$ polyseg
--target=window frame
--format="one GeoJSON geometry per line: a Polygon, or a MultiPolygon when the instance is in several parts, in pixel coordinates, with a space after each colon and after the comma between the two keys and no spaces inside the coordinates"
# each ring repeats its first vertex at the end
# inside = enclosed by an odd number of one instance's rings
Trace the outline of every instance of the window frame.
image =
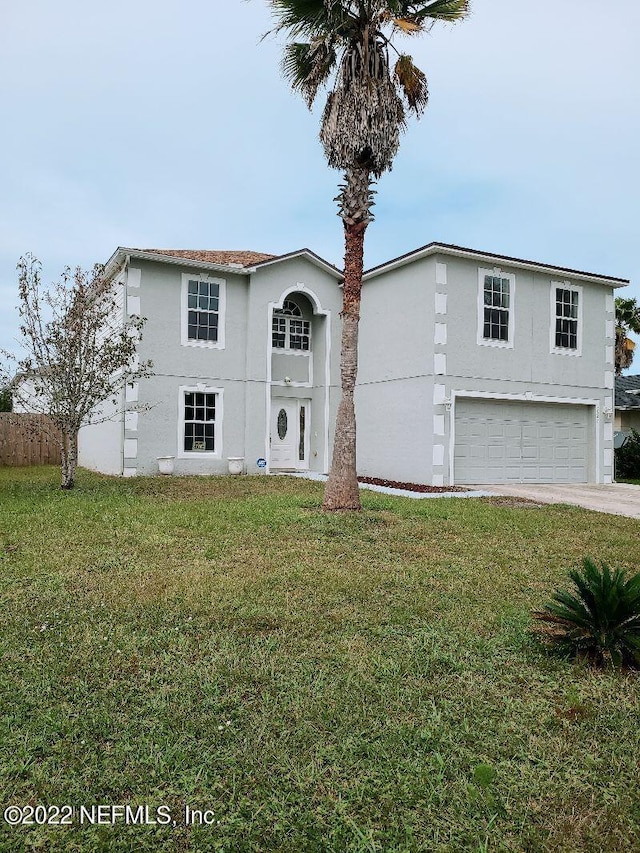
{"type": "Polygon", "coordinates": [[[574,284],[567,280],[562,281],[556,280],[550,282],[550,327],[549,331],[550,353],[572,357],[580,357],[582,353],[583,321],[583,286],[574,284]],[[556,345],[556,321],[558,318],[556,311],[556,290],[558,288],[579,294],[578,295],[578,305],[577,328],[576,339],[577,337],[577,348],[563,347],[556,345]]]}
{"type": "Polygon", "coordinates": [[[223,388],[207,386],[200,384],[190,386],[179,386],[178,401],[178,458],[189,459],[201,459],[210,460],[223,458],[222,448],[223,432],[222,428],[223,418],[223,388]],[[185,397],[186,393],[194,393],[215,394],[214,443],[214,451],[188,451],[184,450],[185,430],[185,397]]]}
{"type": "Polygon", "coordinates": [[[181,288],[181,342],[182,346],[202,347],[212,349],[225,349],[226,291],[226,280],[211,276],[206,273],[183,273],[181,288]],[[190,281],[204,282],[219,285],[218,308],[218,341],[190,339],[188,335],[188,286],[190,281]]]}
{"type": "Polygon", "coordinates": [[[492,268],[478,268],[477,320],[477,345],[509,349],[514,349],[516,277],[514,273],[508,273],[497,267],[492,268]],[[484,337],[484,289],[486,276],[499,277],[508,281],[509,285],[509,301],[507,329],[507,341],[484,337]]]}
{"type": "MultiPolygon", "coordinates": [[[[271,323],[271,335],[270,340],[272,353],[285,353],[289,355],[299,355],[310,356],[312,352],[312,320],[304,317],[303,311],[299,304],[294,300],[289,298],[285,298],[281,307],[274,307],[272,310],[271,323]],[[292,321],[304,323],[308,324],[308,333],[294,333],[293,337],[307,337],[309,344],[308,349],[290,347],[291,336],[292,338],[291,325],[292,321]],[[285,321],[284,335],[285,337],[285,343],[284,347],[276,347],[273,343],[273,335],[276,333],[273,327],[274,322],[277,318],[280,321],[285,321]],[[301,312],[297,315],[279,313],[284,311],[284,307],[287,302],[292,303],[301,312]]],[[[277,334],[284,334],[281,330],[277,334]]]]}

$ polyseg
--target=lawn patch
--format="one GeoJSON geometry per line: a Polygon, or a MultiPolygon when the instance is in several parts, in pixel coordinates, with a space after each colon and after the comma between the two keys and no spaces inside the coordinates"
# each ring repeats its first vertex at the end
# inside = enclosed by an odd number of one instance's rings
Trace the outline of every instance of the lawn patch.
{"type": "Polygon", "coordinates": [[[640,752],[640,717],[637,676],[612,672],[594,673],[578,664],[546,656],[529,635],[531,610],[540,608],[585,553],[633,573],[640,564],[637,521],[559,506],[524,507],[478,499],[411,500],[363,491],[362,514],[323,514],[321,484],[288,477],[112,479],[81,471],[75,492],[61,493],[55,469],[0,470],[0,645],[4,662],[0,670],[0,781],[3,803],[167,805],[179,818],[186,805],[215,812],[213,826],[137,826],[0,828],[0,850],[43,849],[54,851],[442,851],[630,851],[638,848],[637,756],[640,752]]]}

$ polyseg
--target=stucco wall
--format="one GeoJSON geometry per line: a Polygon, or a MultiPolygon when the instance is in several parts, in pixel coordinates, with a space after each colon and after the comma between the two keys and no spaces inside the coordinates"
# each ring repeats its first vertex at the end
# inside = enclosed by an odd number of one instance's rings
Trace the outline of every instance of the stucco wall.
{"type": "Polygon", "coordinates": [[[435,265],[429,260],[423,260],[367,282],[363,285],[359,337],[359,372],[355,398],[357,425],[357,464],[359,474],[410,482],[431,483],[433,474],[433,415],[435,291],[435,265]]]}
{"type": "Polygon", "coordinates": [[[225,280],[224,348],[189,346],[181,341],[181,293],[183,272],[197,278],[199,270],[187,266],[134,260],[130,269],[129,310],[137,309],[147,320],[139,350],[141,360],[151,359],[154,364],[154,377],[139,382],[129,395],[131,406],[136,402],[149,408],[127,424],[124,445],[124,475],[157,473],[157,456],[175,456],[175,473],[213,474],[227,472],[227,457],[243,456],[248,474],[263,471],[255,464],[260,457],[268,458],[271,395],[311,400],[311,443],[309,464],[312,470],[327,470],[328,462],[329,420],[335,416],[335,400],[331,397],[326,380],[336,382],[336,371],[330,359],[339,353],[339,329],[336,320],[342,296],[335,277],[303,258],[293,258],[256,271],[253,275],[207,271],[210,277],[225,280]],[[184,456],[178,427],[182,397],[180,389],[186,387],[219,391],[215,458],[204,454],[184,456]],[[289,289],[306,294],[308,314],[312,324],[312,351],[310,356],[271,356],[271,310],[289,289]]]}
{"type": "Polygon", "coordinates": [[[106,403],[95,412],[94,419],[107,416],[108,420],[81,428],[78,438],[78,448],[79,464],[88,469],[112,475],[121,475],[123,470],[123,449],[124,427],[123,417],[124,397],[124,392],[119,395],[117,404],[106,403]]]}
{"type": "Polygon", "coordinates": [[[593,471],[605,482],[612,477],[612,422],[599,414],[613,405],[613,289],[601,284],[501,265],[499,271],[516,277],[511,304],[514,321],[510,347],[489,346],[478,342],[479,268],[493,271],[494,263],[442,254],[423,258],[365,281],[363,288],[357,416],[359,421],[358,464],[360,472],[375,475],[391,469],[386,460],[406,457],[408,447],[415,447],[412,463],[398,464],[398,472],[415,471],[417,481],[438,485],[450,483],[451,426],[455,417],[455,400],[466,392],[509,397],[594,401],[593,471]],[[551,282],[565,283],[581,287],[582,347],[580,356],[551,353],[551,282]],[[361,428],[361,423],[383,423],[384,430],[361,428]],[[401,413],[399,423],[393,412],[401,413]]]}

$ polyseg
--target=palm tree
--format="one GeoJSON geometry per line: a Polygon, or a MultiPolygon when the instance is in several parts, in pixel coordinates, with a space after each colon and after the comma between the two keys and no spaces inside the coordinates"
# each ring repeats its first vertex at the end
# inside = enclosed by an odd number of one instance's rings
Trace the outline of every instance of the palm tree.
{"type": "Polygon", "coordinates": [[[322,85],[330,88],[321,123],[320,137],[329,166],[345,173],[337,200],[344,228],[345,246],[341,357],[342,395],[337,414],[332,464],[322,503],[325,510],[359,510],[360,504],[356,468],[356,427],[354,397],[358,359],[357,354],[365,230],[373,218],[372,211],[375,181],[390,168],[398,149],[400,133],[406,127],[406,108],[419,117],[427,105],[428,93],[426,77],[407,54],[398,52],[392,41],[397,35],[415,35],[428,31],[435,21],[453,22],[467,15],[469,0],[428,0],[416,3],[399,0],[269,0],[276,21],[275,32],[285,32],[291,41],[286,45],[282,64],[285,77],[311,108],[322,85]]]}
{"type": "Polygon", "coordinates": [[[634,298],[616,298],[615,303],[616,324],[615,335],[615,372],[617,376],[621,375],[622,370],[629,368],[633,362],[635,342],[628,337],[630,331],[640,335],[640,308],[634,298]]]}

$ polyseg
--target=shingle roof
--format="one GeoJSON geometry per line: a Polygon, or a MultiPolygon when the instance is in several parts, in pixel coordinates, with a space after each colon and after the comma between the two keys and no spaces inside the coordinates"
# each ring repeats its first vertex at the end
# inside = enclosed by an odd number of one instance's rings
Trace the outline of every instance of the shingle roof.
{"type": "Polygon", "coordinates": [[[640,394],[636,393],[628,393],[633,391],[640,392],[640,375],[628,375],[615,378],[615,404],[616,408],[640,408],[640,394]]]}
{"type": "Polygon", "coordinates": [[[275,255],[251,251],[241,250],[237,251],[229,250],[188,250],[166,249],[142,249],[141,251],[173,257],[182,258],[210,263],[225,265],[237,264],[243,267],[250,267],[265,261],[275,259],[275,255]]]}

